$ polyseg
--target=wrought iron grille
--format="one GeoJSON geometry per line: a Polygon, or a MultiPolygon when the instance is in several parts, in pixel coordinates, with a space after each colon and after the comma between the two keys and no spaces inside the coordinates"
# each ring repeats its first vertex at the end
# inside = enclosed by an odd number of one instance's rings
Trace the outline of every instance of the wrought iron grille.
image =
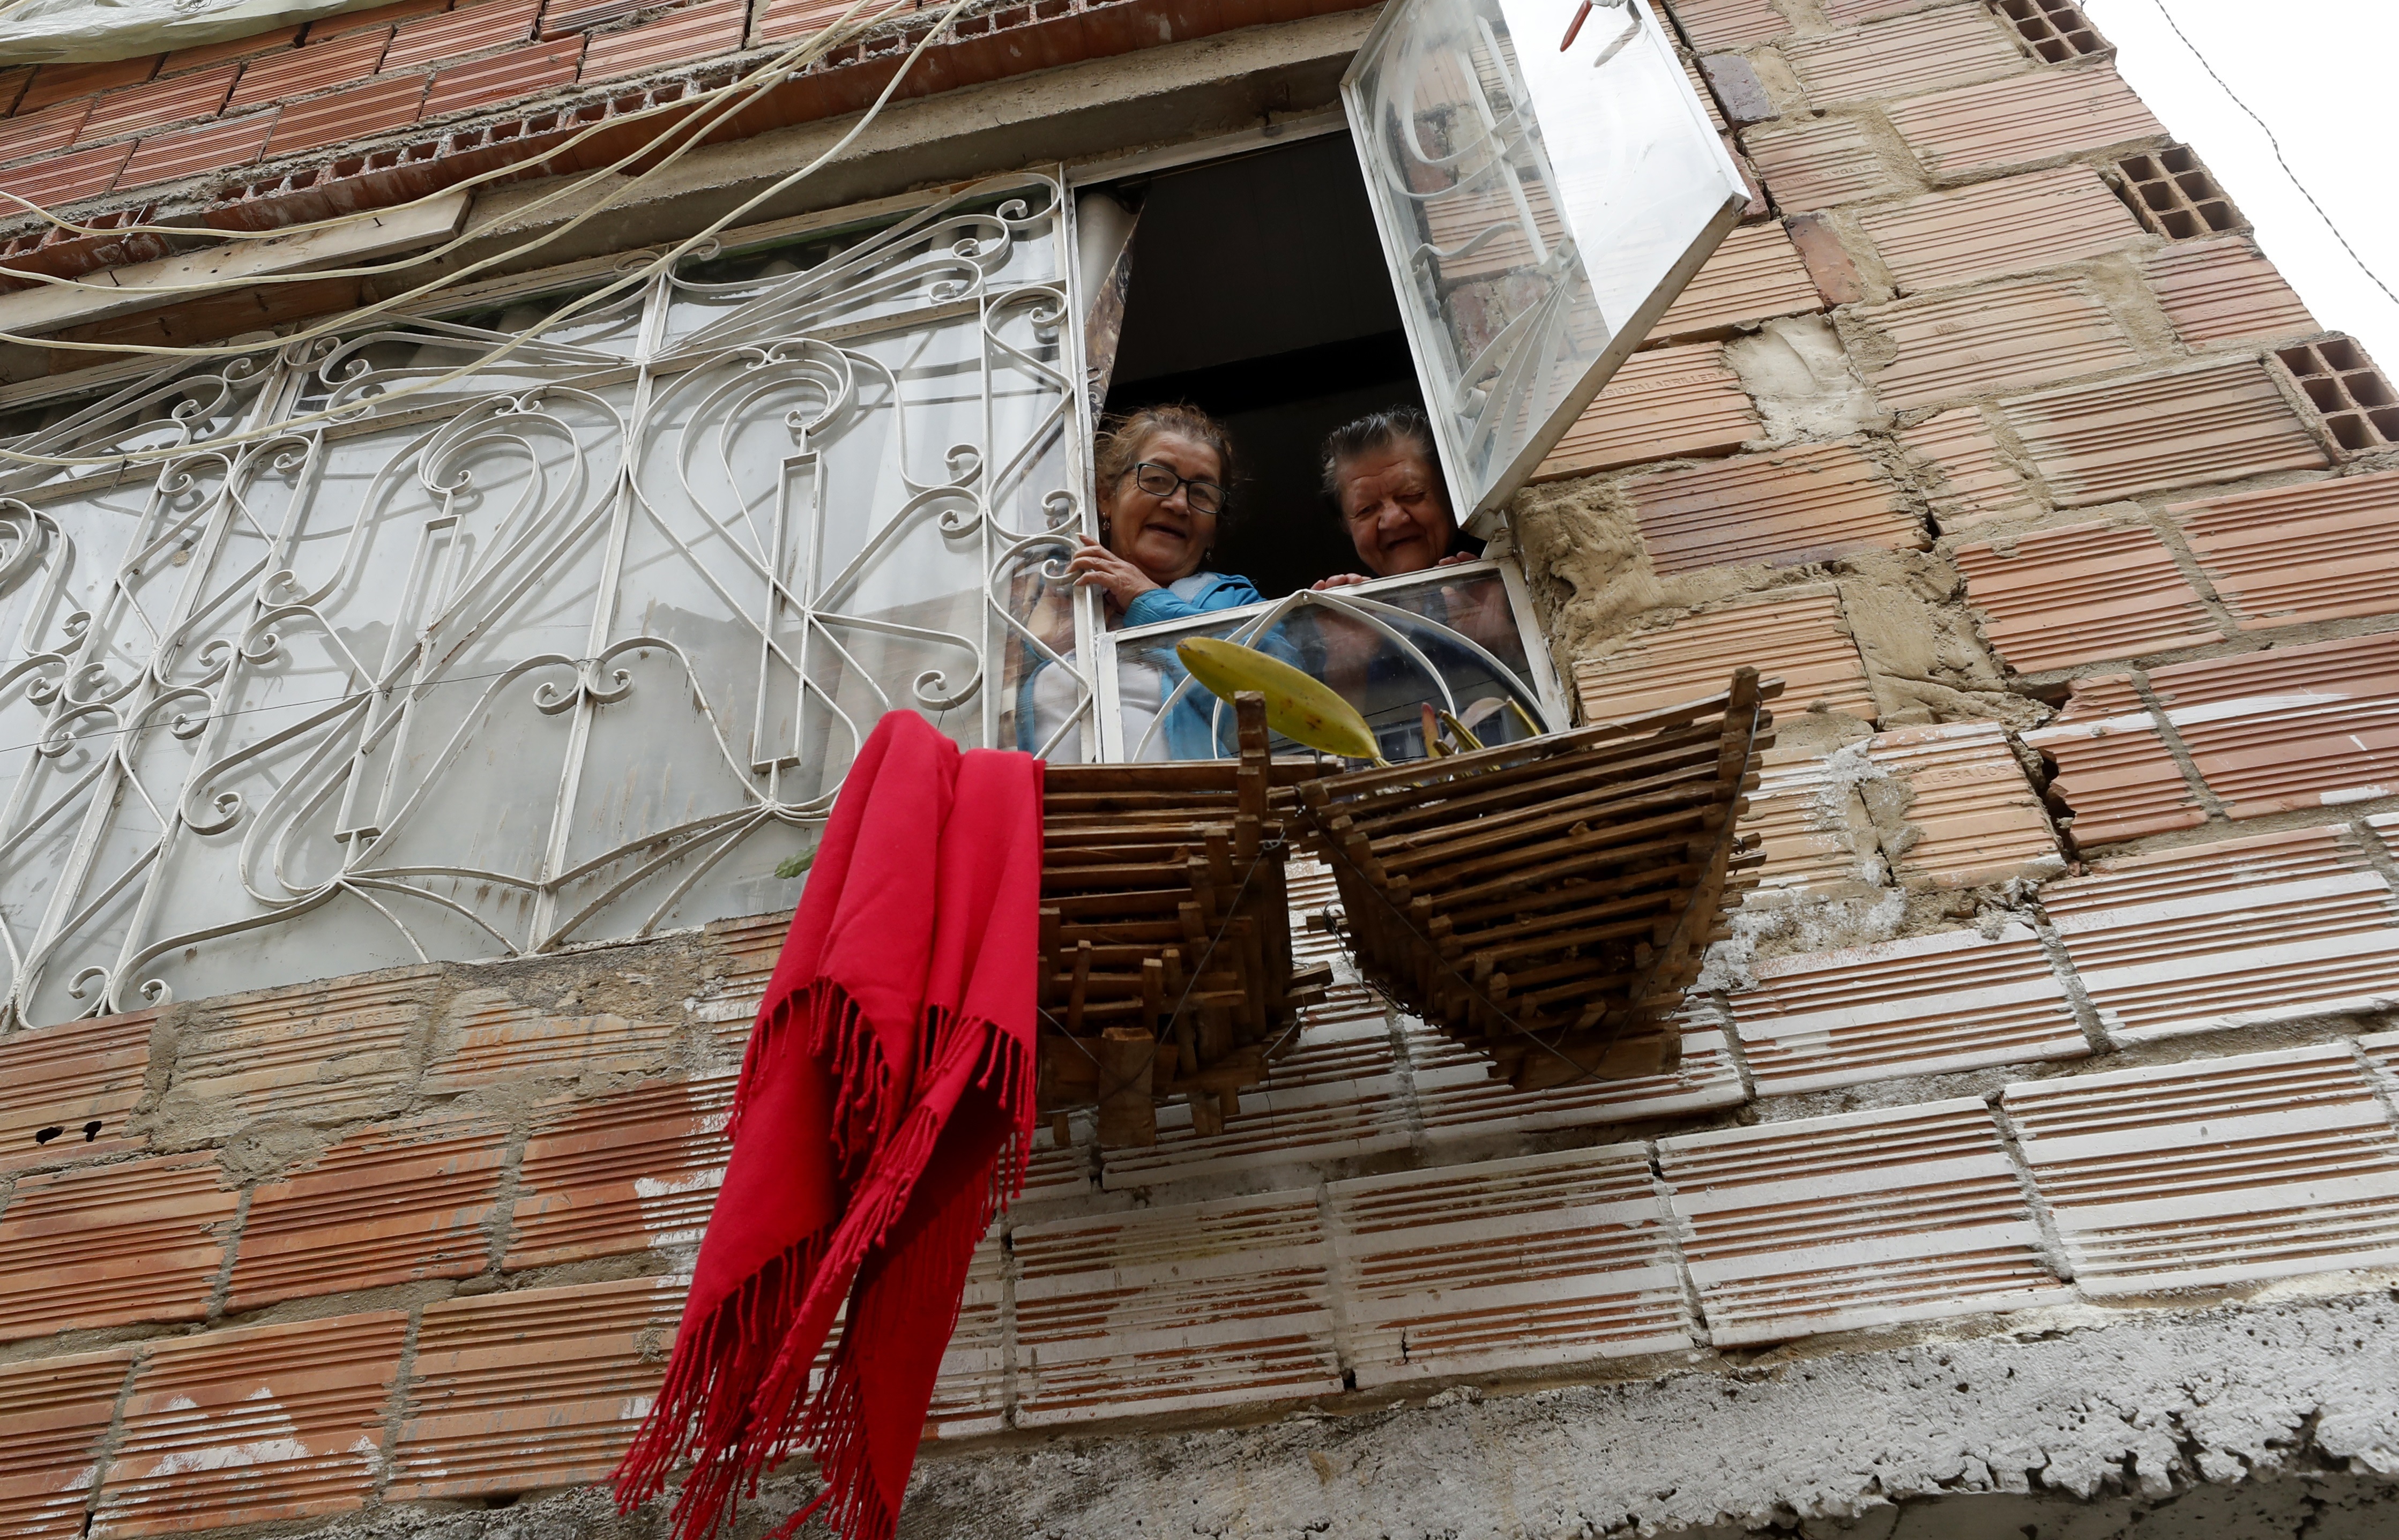
{"type": "Polygon", "coordinates": [[[883,709],[915,707],[965,744],[1018,745],[1019,681],[1046,664],[1074,682],[1054,739],[1091,722],[1091,604],[1059,602],[1060,559],[1085,523],[1088,448],[1060,182],[1040,176],[977,185],[860,236],[711,253],[528,336],[576,295],[523,297],[482,313],[414,319],[29,408],[0,427],[17,452],[96,464],[14,464],[0,480],[0,1027],[396,965],[535,952],[779,907],[797,893],[772,871],[806,852],[859,741],[883,709]]]}

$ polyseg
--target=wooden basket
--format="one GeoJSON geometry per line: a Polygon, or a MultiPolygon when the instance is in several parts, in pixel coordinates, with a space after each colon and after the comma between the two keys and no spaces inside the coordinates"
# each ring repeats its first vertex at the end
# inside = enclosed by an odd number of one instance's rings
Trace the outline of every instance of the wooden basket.
{"type": "Polygon", "coordinates": [[[1157,764],[1050,765],[1045,775],[1044,865],[1040,918],[1042,1041],[1038,1101],[1058,1124],[1071,1107],[1096,1104],[1104,1148],[1154,1144],[1157,1101],[1186,1098],[1200,1133],[1218,1132],[1242,1089],[1263,1079],[1269,1056],[1294,1040],[1299,1009],[1321,996],[1330,974],[1322,966],[1294,973],[1284,871],[1293,786],[1321,773],[1316,761],[1269,758],[1263,704],[1254,695],[1238,702],[1239,760],[1157,764]]]}
{"type": "Polygon", "coordinates": [[[1492,1057],[1520,1089],[1652,1074],[1673,1067],[1680,1051],[1674,1018],[1727,911],[1738,905],[1765,857],[1735,831],[1773,736],[1766,702],[1782,689],[1743,667],[1725,694],[1674,709],[1504,747],[1308,780],[1297,787],[1310,844],[1331,866],[1343,900],[1343,925],[1367,974],[1430,1022],[1492,1057]]]}

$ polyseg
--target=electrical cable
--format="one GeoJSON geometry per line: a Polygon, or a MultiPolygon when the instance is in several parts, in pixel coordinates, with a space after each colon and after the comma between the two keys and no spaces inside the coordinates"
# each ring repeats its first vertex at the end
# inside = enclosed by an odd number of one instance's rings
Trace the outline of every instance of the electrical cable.
{"type": "MultiPolygon", "coordinates": [[[[614,182],[595,202],[545,233],[434,277],[418,287],[344,314],[281,341],[286,347],[349,327],[456,285],[479,271],[519,259],[578,228],[659,175],[719,125],[785,78],[792,66],[812,60],[892,15],[906,0],[895,0],[870,21],[852,25],[851,17],[869,0],[853,0],[847,11],[808,39],[726,87],[590,126],[538,159],[495,167],[409,202],[242,236],[246,238],[278,238],[395,214],[552,159],[595,135],[642,116],[703,104],[611,162],[551,190],[512,214],[519,221],[552,204],[576,196],[602,182],[614,182]],[[652,155],[680,134],[686,140],[659,161],[626,179],[617,176],[624,168],[652,155]],[[710,98],[748,89],[746,97],[710,98]]],[[[220,291],[226,287],[377,277],[430,263],[481,237],[480,231],[463,230],[435,247],[382,263],[139,287],[142,298],[220,291]]],[[[256,344],[170,344],[76,342],[0,331],[0,341],[66,351],[169,358],[219,358],[251,353],[256,344]]],[[[125,297],[127,288],[27,272],[15,275],[50,285],[125,297]]],[[[146,232],[191,233],[179,227],[133,226],[103,233],[118,236],[146,232]]],[[[1,189],[0,198],[33,205],[1,189]]]]}
{"type": "MultiPolygon", "coordinates": [[[[170,236],[212,234],[231,242],[283,239],[294,235],[383,218],[394,212],[423,206],[454,192],[522,172],[524,167],[557,157],[596,135],[647,116],[684,110],[720,94],[737,91],[766,75],[789,69],[802,54],[830,40],[836,45],[847,36],[834,36],[868,0],[854,0],[850,7],[816,33],[758,66],[756,70],[714,88],[593,123],[560,145],[528,162],[514,162],[481,172],[436,191],[400,203],[259,230],[143,224],[101,227],[68,221],[16,194],[0,189],[0,200],[14,203],[53,227],[82,236],[116,236],[153,234],[170,236]]],[[[886,8],[856,30],[866,30],[890,17],[914,0],[893,0],[886,8]]],[[[52,283],[72,283],[76,280],[48,277],[52,283]]],[[[19,277],[43,277],[26,272],[19,277]]]]}
{"type": "MultiPolygon", "coordinates": [[[[480,358],[437,376],[397,386],[373,399],[380,406],[443,386],[480,372],[594,304],[645,283],[766,201],[781,195],[848,148],[875,118],[925,49],[972,0],[955,0],[936,24],[915,45],[864,114],[839,140],[809,162],[747,198],[671,249],[608,283],[582,294],[480,358]]],[[[351,403],[301,414],[214,439],[199,449],[174,446],[102,455],[43,455],[0,445],[0,462],[64,468],[158,464],[278,437],[313,423],[359,418],[364,403],[351,403]]],[[[284,348],[358,324],[359,320],[400,302],[395,301],[352,313],[280,342],[284,348]]],[[[696,143],[696,140],[677,149],[655,169],[662,170],[696,143]]],[[[252,348],[203,350],[214,356],[229,351],[249,354],[252,348]]],[[[104,351],[156,351],[102,347],[104,351]]]]}
{"type": "Polygon", "coordinates": [[[2399,303],[2399,296],[2365,260],[2290,165],[2275,134],[2262,117],[2235,91],[2182,29],[2162,0],[2151,0],[2167,25],[2224,93],[2262,131],[2281,169],[2362,273],[2392,302],[2399,303]]]}

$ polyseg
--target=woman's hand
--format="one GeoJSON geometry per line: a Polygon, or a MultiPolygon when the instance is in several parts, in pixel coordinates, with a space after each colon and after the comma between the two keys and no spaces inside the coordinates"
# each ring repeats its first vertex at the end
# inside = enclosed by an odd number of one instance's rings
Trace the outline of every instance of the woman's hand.
{"type": "Polygon", "coordinates": [[[1077,585],[1101,588],[1112,609],[1120,613],[1142,594],[1160,588],[1135,564],[1087,536],[1078,536],[1080,547],[1067,564],[1071,578],[1077,585]]]}

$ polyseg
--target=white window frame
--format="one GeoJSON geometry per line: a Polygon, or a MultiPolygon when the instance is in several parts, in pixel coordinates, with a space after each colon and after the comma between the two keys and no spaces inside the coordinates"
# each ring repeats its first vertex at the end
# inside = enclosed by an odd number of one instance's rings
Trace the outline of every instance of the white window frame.
{"type": "MultiPolygon", "coordinates": [[[[1118,650],[1126,645],[1177,636],[1218,633],[1228,626],[1241,627],[1230,639],[1241,642],[1286,615],[1314,604],[1340,612],[1353,598],[1373,601],[1398,591],[1484,576],[1500,577],[1525,649],[1527,669],[1522,675],[1494,657],[1493,661],[1522,688],[1547,731],[1564,730],[1571,722],[1571,706],[1549,654],[1522,567],[1510,555],[1487,553],[1483,559],[1423,572],[1381,578],[1319,593],[1304,589],[1277,600],[1211,612],[1201,615],[1105,632],[1097,655],[1097,686],[1101,709],[1102,758],[1122,763],[1140,747],[1124,742],[1118,650]]],[[[1161,703],[1160,721],[1175,702],[1172,696],[1161,703]]],[[[1177,687],[1185,693],[1200,687],[1187,679],[1177,687]]],[[[1463,636],[1459,642],[1480,653],[1486,651],[1463,636]]]]}

